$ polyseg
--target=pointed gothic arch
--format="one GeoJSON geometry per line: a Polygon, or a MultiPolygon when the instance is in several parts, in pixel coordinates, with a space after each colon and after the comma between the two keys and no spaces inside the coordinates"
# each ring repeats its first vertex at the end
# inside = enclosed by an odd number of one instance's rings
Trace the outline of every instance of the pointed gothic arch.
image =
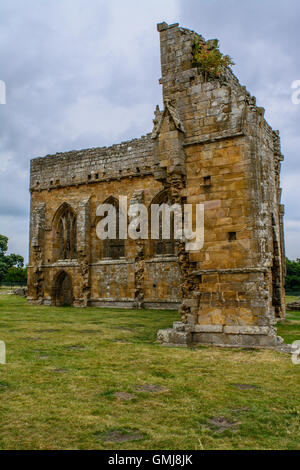
{"type": "MultiPolygon", "coordinates": [[[[159,239],[155,240],[151,240],[151,254],[154,256],[159,255],[163,255],[167,256],[168,255],[172,256],[176,254],[176,243],[174,237],[174,215],[175,214],[171,213],[170,224],[170,239],[163,239],[162,234],[162,215],[160,212],[159,221],[159,239]]],[[[159,204],[157,205],[165,204],[172,205],[170,191],[166,189],[164,189],[155,196],[151,202],[150,209],[152,204],[159,204]]]]}
{"type": "Polygon", "coordinates": [[[77,259],[77,218],[75,213],[71,206],[67,203],[63,203],[58,209],[53,219],[53,223],[52,225],[54,233],[54,260],[66,260],[77,259]]]}
{"type": "Polygon", "coordinates": [[[52,301],[55,306],[71,306],[73,303],[73,295],[72,278],[64,271],[60,271],[56,277],[53,284],[52,295],[52,301]]]}
{"type": "Polygon", "coordinates": [[[119,204],[117,199],[113,196],[109,196],[102,204],[110,204],[115,207],[116,213],[116,239],[107,239],[103,240],[103,244],[102,257],[105,258],[117,259],[125,257],[125,240],[119,238],[119,204]]]}

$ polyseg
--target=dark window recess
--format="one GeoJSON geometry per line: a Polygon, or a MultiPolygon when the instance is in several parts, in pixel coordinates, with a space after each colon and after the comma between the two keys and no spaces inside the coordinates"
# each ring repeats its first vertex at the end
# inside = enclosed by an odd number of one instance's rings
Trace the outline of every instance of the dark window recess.
{"type": "Polygon", "coordinates": [[[211,184],[211,176],[205,176],[204,179],[204,185],[206,186],[210,186],[211,184]]]}
{"type": "Polygon", "coordinates": [[[236,240],[236,232],[229,232],[228,235],[228,239],[229,241],[233,241],[236,240]]]}
{"type": "Polygon", "coordinates": [[[104,203],[113,205],[116,209],[116,229],[117,239],[107,239],[103,241],[103,256],[106,258],[118,259],[125,256],[125,240],[119,238],[119,208],[118,203],[116,199],[112,197],[108,198],[104,203]]]}
{"type": "Polygon", "coordinates": [[[97,172],[95,175],[95,179],[98,179],[99,178],[99,174],[97,172]]]}
{"type": "Polygon", "coordinates": [[[77,225],[76,216],[70,208],[66,207],[59,219],[58,226],[59,248],[59,258],[64,260],[69,259],[77,259],[77,252],[76,248],[77,242],[77,225]]]}
{"type": "Polygon", "coordinates": [[[140,173],[140,168],[138,166],[136,169],[137,174],[138,173],[140,173]]]}
{"type": "Polygon", "coordinates": [[[91,180],[91,174],[88,175],[88,180],[91,180]]]}
{"type": "Polygon", "coordinates": [[[53,181],[50,181],[50,185],[53,185],[53,181]]]}
{"type": "MultiPolygon", "coordinates": [[[[171,212],[170,221],[170,239],[162,239],[162,215],[160,212],[159,221],[159,240],[153,240],[153,251],[154,255],[174,255],[176,251],[176,246],[174,236],[174,214],[175,213],[171,212]]],[[[160,205],[164,203],[170,205],[172,205],[170,196],[166,190],[154,198],[152,203],[160,205]]]]}

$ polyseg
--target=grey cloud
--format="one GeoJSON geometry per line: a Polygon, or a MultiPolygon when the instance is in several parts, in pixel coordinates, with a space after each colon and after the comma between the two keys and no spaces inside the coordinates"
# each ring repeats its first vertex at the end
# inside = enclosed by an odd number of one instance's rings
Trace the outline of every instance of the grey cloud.
{"type": "Polygon", "coordinates": [[[221,50],[231,55],[236,63],[233,69],[240,81],[257,99],[258,104],[266,108],[266,117],[273,128],[280,130],[282,141],[282,150],[285,156],[282,169],[283,202],[286,206],[286,242],[287,254],[292,257],[300,256],[300,224],[291,228],[290,221],[300,221],[299,201],[300,197],[300,161],[299,157],[300,139],[299,133],[300,115],[300,106],[295,106],[291,101],[291,85],[294,80],[300,79],[300,59],[298,48],[300,36],[299,27],[300,3],[295,0],[288,0],[284,2],[275,2],[271,0],[240,1],[236,0],[212,0],[208,1],[190,0],[181,0],[180,4],[181,8],[180,13],[181,21],[207,38],[219,37],[221,44],[221,50]]]}
{"type": "Polygon", "coordinates": [[[10,237],[10,250],[26,255],[28,250],[29,158],[71,149],[107,145],[147,133],[151,130],[153,113],[156,104],[161,102],[159,50],[159,44],[156,23],[164,20],[170,23],[179,21],[181,25],[195,30],[208,38],[218,37],[221,42],[221,49],[232,56],[237,64],[233,69],[241,81],[258,99],[259,105],[266,107],[268,120],[273,127],[280,129],[286,160],[283,165],[284,202],[287,206],[287,253],[296,257],[298,246],[296,233],[300,233],[298,201],[300,196],[297,181],[300,169],[298,156],[300,107],[291,104],[291,82],[300,78],[300,60],[297,49],[299,34],[298,22],[300,6],[296,0],[281,2],[258,0],[244,2],[233,0],[146,0],[142,2],[137,0],[88,0],[3,0],[0,5],[0,79],[5,81],[7,86],[7,105],[0,105],[0,232],[10,237]]]}
{"type": "Polygon", "coordinates": [[[9,236],[9,249],[27,256],[28,237],[29,181],[29,162],[30,158],[60,151],[106,145],[143,134],[151,130],[153,112],[155,105],[160,99],[160,91],[157,81],[159,77],[159,49],[155,24],[164,18],[172,23],[178,15],[176,0],[165,0],[164,6],[157,0],[145,3],[135,0],[128,1],[76,0],[3,0],[0,6],[0,79],[5,81],[7,86],[7,104],[0,107],[0,232],[9,236]]]}

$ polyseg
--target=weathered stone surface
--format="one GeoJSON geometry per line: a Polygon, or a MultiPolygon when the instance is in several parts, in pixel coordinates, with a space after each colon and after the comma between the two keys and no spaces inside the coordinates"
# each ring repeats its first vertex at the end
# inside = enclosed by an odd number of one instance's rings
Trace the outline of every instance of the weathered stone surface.
{"type": "Polygon", "coordinates": [[[247,335],[245,334],[252,335],[266,335],[274,333],[274,329],[272,329],[269,327],[249,326],[224,326],[224,333],[231,334],[242,334],[247,335]]]}
{"type": "Polygon", "coordinates": [[[221,325],[215,325],[209,324],[211,325],[195,325],[194,330],[195,332],[200,333],[221,333],[223,330],[223,326],[221,325]]]}
{"type": "Polygon", "coordinates": [[[26,297],[27,295],[28,290],[26,286],[25,288],[18,288],[14,290],[14,294],[19,296],[26,297]]]}
{"type": "Polygon", "coordinates": [[[192,342],[197,343],[211,345],[231,347],[237,347],[247,348],[249,347],[276,348],[281,345],[278,343],[277,336],[259,335],[254,335],[236,334],[232,335],[224,333],[193,333],[192,336],[192,342]]]}
{"type": "Polygon", "coordinates": [[[186,346],[191,344],[192,336],[190,332],[180,331],[179,331],[172,329],[168,329],[164,330],[159,330],[157,334],[157,339],[159,343],[166,344],[182,346],[186,346]]]}
{"type": "Polygon", "coordinates": [[[163,102],[163,110],[156,106],[152,132],[140,138],[108,147],[67,152],[32,160],[30,184],[31,197],[30,262],[28,272],[29,302],[60,305],[68,302],[77,307],[89,305],[148,308],[178,308],[183,322],[171,329],[159,332],[158,339],[163,343],[186,345],[193,341],[208,344],[260,347],[274,347],[278,342],[274,328],[276,321],[285,315],[284,295],[285,259],[283,231],[284,208],[281,202],[280,171],[282,159],[279,132],[273,131],[264,118],[264,110],[256,106],[256,100],[239,82],[230,69],[225,69],[218,78],[208,79],[193,62],[193,44],[197,36],[203,44],[204,38],[187,29],[164,23],[157,25],[160,37],[163,102]],[[141,202],[148,207],[165,197],[171,204],[203,204],[205,210],[204,245],[191,253],[183,241],[174,242],[168,252],[150,240],[119,240],[109,249],[96,235],[98,205],[109,200],[117,201],[120,195],[127,196],[129,205],[141,202]],[[64,239],[64,231],[70,233],[68,240],[64,239]],[[68,252],[70,256],[59,255],[68,252]]]}
{"type": "Polygon", "coordinates": [[[185,331],[185,329],[186,325],[182,322],[174,322],[173,324],[173,328],[178,331],[185,331]]]}

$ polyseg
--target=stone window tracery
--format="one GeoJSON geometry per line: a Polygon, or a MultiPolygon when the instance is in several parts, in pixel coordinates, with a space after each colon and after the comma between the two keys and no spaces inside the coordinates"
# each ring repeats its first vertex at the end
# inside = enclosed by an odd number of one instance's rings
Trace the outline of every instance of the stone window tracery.
{"type": "Polygon", "coordinates": [[[76,247],[77,243],[77,222],[76,217],[70,207],[66,207],[60,216],[58,222],[58,227],[59,249],[59,254],[58,258],[63,260],[70,259],[77,259],[77,251],[76,247]]]}

